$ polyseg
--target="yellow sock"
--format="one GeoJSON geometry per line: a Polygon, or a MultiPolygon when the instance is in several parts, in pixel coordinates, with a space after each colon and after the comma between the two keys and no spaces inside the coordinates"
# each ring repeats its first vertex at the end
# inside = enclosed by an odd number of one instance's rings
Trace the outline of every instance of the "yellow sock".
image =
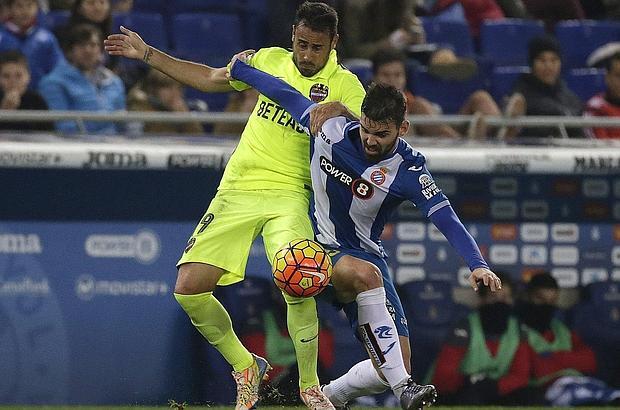
{"type": "Polygon", "coordinates": [[[290,336],[294,344],[295,348],[300,377],[299,384],[301,389],[304,390],[309,387],[319,385],[317,371],[318,349],[318,331],[319,329],[316,305],[314,298],[294,298],[285,294],[284,296],[287,303],[287,325],[290,336]]]}
{"type": "Polygon", "coordinates": [[[250,367],[253,363],[254,359],[250,352],[245,348],[239,340],[232,327],[232,323],[230,317],[225,309],[221,304],[212,294],[212,292],[190,295],[186,295],[174,293],[175,298],[189,316],[193,324],[198,330],[223,356],[228,363],[238,372],[250,367]]]}

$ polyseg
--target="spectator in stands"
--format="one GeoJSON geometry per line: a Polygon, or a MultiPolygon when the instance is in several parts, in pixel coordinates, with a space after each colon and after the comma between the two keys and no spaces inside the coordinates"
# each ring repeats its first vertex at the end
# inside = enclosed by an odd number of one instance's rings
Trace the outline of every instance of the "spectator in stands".
{"type": "MultiPolygon", "coordinates": [[[[111,112],[125,109],[125,89],[120,78],[109,70],[102,66],[103,55],[101,34],[97,27],[87,24],[81,24],[72,28],[68,33],[63,45],[66,61],[61,61],[52,72],[43,78],[39,85],[39,90],[52,110],[73,110],[111,112]]],[[[114,134],[119,130],[115,124],[106,122],[85,122],[86,132],[93,133],[107,133],[114,134]]],[[[66,133],[74,133],[79,131],[78,124],[74,121],[58,121],[56,125],[57,130],[66,133]]]]}
{"type": "Polygon", "coordinates": [[[553,30],[556,23],[562,20],[585,19],[585,14],[579,0],[522,0],[530,16],[535,19],[543,20],[549,32],[553,30]]]}
{"type": "Polygon", "coordinates": [[[112,2],[112,12],[115,13],[127,13],[132,11],[134,1],[132,0],[116,0],[112,2]]]}
{"type": "MultiPolygon", "coordinates": [[[[177,81],[155,69],[151,69],[143,80],[131,89],[128,95],[128,110],[133,111],[156,111],[179,112],[189,112],[190,108],[184,98],[183,91],[183,86],[177,81]]],[[[159,123],[146,123],[143,127],[143,131],[147,133],[188,134],[200,134],[204,132],[202,125],[198,122],[178,123],[172,123],[163,122],[159,123]]]]}
{"type": "Polygon", "coordinates": [[[501,8],[506,18],[517,18],[524,19],[529,17],[527,10],[522,0],[496,0],[497,5],[501,8]]]}
{"type": "MultiPolygon", "coordinates": [[[[251,113],[256,105],[258,98],[258,92],[253,88],[237,93],[232,93],[223,112],[242,113],[251,113]]],[[[225,135],[239,137],[245,125],[244,123],[235,124],[231,123],[216,123],[213,130],[213,133],[219,135],[225,135]]]]}
{"type": "Polygon", "coordinates": [[[397,50],[429,67],[429,73],[445,79],[460,80],[468,79],[476,74],[478,68],[476,63],[473,59],[457,57],[453,51],[443,45],[427,44],[425,31],[420,20],[415,14],[415,0],[403,0],[399,1],[383,0],[350,0],[345,2],[343,16],[343,55],[348,58],[370,58],[379,51],[388,48],[397,50]],[[421,46],[416,49],[412,46],[421,46]]]}
{"type": "MultiPolygon", "coordinates": [[[[44,99],[35,91],[28,89],[30,81],[30,74],[26,57],[20,51],[14,50],[0,53],[0,110],[47,110],[48,108],[44,99]]],[[[53,126],[49,123],[41,122],[0,122],[0,129],[4,130],[37,131],[51,130],[53,126]]]]}
{"type": "Polygon", "coordinates": [[[599,403],[609,403],[615,400],[620,401],[620,392],[609,388],[601,381],[588,377],[569,377],[593,374],[596,370],[596,359],[593,350],[583,342],[579,336],[555,317],[560,293],[557,281],[549,272],[543,272],[533,276],[527,284],[525,301],[518,305],[517,312],[529,345],[533,349],[532,364],[533,385],[541,387],[549,404],[556,406],[569,406],[599,403]]]}
{"type": "Polygon", "coordinates": [[[460,405],[505,404],[520,402],[523,390],[527,387],[531,370],[531,354],[525,339],[520,331],[517,319],[513,314],[513,285],[508,276],[497,272],[502,282],[502,290],[492,293],[485,287],[478,288],[480,305],[477,310],[469,314],[466,319],[457,324],[449,335],[447,342],[441,348],[432,376],[432,380],[440,394],[443,403],[452,403],[460,405]]]}
{"type": "Polygon", "coordinates": [[[439,14],[443,11],[459,3],[462,7],[473,38],[475,39],[479,38],[481,24],[486,20],[499,20],[505,17],[502,10],[494,0],[436,0],[430,14],[439,14]]]}
{"type": "Polygon", "coordinates": [[[50,72],[62,58],[62,52],[54,35],[37,23],[38,5],[37,0],[11,0],[7,2],[11,17],[5,22],[1,32],[0,45],[1,50],[13,49],[16,45],[26,56],[30,67],[31,79],[30,87],[35,89],[42,76],[50,72]]]}
{"type": "Polygon", "coordinates": [[[112,10],[110,0],[76,0],[72,5],[69,19],[66,25],[59,30],[57,34],[62,44],[69,32],[75,25],[87,23],[96,26],[100,31],[104,39],[112,32],[112,10]]]}
{"type": "MultiPolygon", "coordinates": [[[[561,56],[559,44],[554,38],[545,36],[532,39],[528,45],[529,61],[531,69],[531,73],[522,74],[517,81],[513,89],[513,98],[523,100],[519,105],[523,107],[518,114],[545,116],[581,116],[583,111],[583,105],[579,97],[572,92],[560,77],[561,69],[561,56]]],[[[583,136],[582,130],[575,128],[568,128],[566,136],[558,127],[546,128],[536,128],[524,129],[521,134],[526,137],[556,137],[560,136],[579,137],[583,136]]]]}
{"type": "MultiPolygon", "coordinates": [[[[407,101],[407,113],[413,115],[436,115],[441,113],[441,108],[422,97],[415,95],[406,88],[407,82],[405,60],[404,55],[395,49],[385,49],[377,52],[372,58],[373,81],[391,85],[404,93],[407,101]]],[[[501,115],[499,108],[489,93],[482,89],[471,94],[458,113],[465,115],[471,115],[477,113],[485,115],[501,115]]],[[[448,125],[438,124],[440,125],[415,125],[415,133],[427,136],[458,137],[462,136],[464,130],[459,131],[448,125]]],[[[486,137],[487,131],[484,121],[479,121],[474,128],[468,130],[468,136],[486,137]]]]}
{"type": "Polygon", "coordinates": [[[9,20],[10,16],[9,0],[0,0],[0,24],[4,24],[5,22],[9,20]]]}
{"type": "MultiPolygon", "coordinates": [[[[606,60],[606,69],[605,82],[607,87],[606,91],[594,96],[587,102],[585,112],[587,116],[608,117],[620,117],[620,53],[617,53],[606,60]]],[[[587,131],[588,135],[595,138],[606,139],[620,139],[620,128],[613,128],[595,127],[587,131]]]]}

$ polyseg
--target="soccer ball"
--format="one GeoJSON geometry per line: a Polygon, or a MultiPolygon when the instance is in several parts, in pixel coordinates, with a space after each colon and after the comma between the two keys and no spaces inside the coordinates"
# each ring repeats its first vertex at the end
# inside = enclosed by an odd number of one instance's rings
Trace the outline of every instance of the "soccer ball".
{"type": "Polygon", "coordinates": [[[314,296],[321,292],[328,284],[330,280],[332,272],[332,264],[331,259],[323,247],[318,243],[312,240],[306,239],[298,239],[290,242],[276,253],[273,263],[273,276],[275,284],[288,295],[296,297],[309,297],[314,296]]]}

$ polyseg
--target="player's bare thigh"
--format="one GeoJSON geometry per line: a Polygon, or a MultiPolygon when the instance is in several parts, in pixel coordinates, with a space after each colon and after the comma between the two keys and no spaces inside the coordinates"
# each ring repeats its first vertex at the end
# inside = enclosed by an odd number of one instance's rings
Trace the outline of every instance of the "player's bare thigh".
{"type": "Polygon", "coordinates": [[[343,255],[334,266],[331,281],[335,289],[338,300],[342,303],[348,303],[354,301],[358,293],[371,289],[383,286],[382,275],[380,269],[375,265],[367,261],[348,255],[343,255]]]}
{"type": "Polygon", "coordinates": [[[180,294],[190,295],[214,291],[219,280],[225,272],[223,269],[208,264],[192,262],[179,265],[177,279],[174,292],[180,294]]]}

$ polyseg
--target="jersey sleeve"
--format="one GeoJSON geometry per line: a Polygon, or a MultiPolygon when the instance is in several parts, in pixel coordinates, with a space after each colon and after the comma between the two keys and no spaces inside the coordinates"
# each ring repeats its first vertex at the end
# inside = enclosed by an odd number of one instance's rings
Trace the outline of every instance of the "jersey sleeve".
{"type": "MultiPolygon", "coordinates": [[[[264,58],[266,53],[265,49],[261,49],[254,53],[251,57],[246,63],[252,67],[260,69],[263,66],[265,58],[264,58]]],[[[230,79],[229,84],[237,91],[243,91],[252,88],[251,86],[241,81],[234,79],[230,79]]],[[[228,72],[230,73],[231,68],[230,62],[227,66],[228,72]]]]}
{"type": "Polygon", "coordinates": [[[406,190],[407,199],[414,203],[416,207],[420,210],[425,217],[429,217],[435,212],[445,206],[449,205],[448,199],[436,184],[430,172],[427,168],[424,156],[420,154],[416,157],[414,161],[408,162],[403,165],[407,167],[405,171],[407,192],[406,190]]]}

